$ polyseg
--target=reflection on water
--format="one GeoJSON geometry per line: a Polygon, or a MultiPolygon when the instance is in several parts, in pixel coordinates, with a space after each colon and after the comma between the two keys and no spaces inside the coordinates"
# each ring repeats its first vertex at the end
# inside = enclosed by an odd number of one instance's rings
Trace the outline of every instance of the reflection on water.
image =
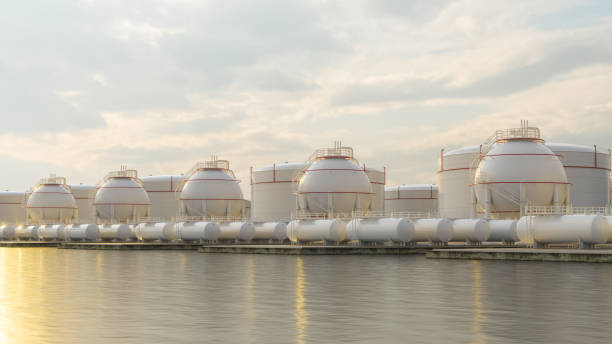
{"type": "Polygon", "coordinates": [[[335,343],[339,342],[402,343],[609,343],[612,336],[612,265],[600,264],[471,261],[429,260],[422,257],[310,256],[301,257],[253,255],[201,254],[194,252],[127,252],[64,250],[44,248],[0,248],[0,343],[188,343],[211,342],[234,343],[335,343]]]}

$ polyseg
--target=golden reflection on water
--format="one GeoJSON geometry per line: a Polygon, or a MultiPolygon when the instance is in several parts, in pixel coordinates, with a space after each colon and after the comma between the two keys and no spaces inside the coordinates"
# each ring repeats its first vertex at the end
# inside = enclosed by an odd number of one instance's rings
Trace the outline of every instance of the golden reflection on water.
{"type": "Polygon", "coordinates": [[[473,316],[472,331],[477,337],[469,343],[478,344],[485,344],[486,340],[481,328],[481,324],[484,319],[484,317],[482,313],[483,307],[481,299],[482,290],[481,273],[481,261],[477,260],[472,260],[473,293],[473,316]]]}
{"type": "Polygon", "coordinates": [[[299,344],[303,344],[306,336],[306,330],[308,322],[308,313],[304,308],[306,300],[305,295],[305,277],[303,265],[303,260],[300,256],[296,260],[296,266],[297,270],[296,281],[295,298],[296,296],[295,313],[296,326],[297,330],[296,341],[299,344]]]}

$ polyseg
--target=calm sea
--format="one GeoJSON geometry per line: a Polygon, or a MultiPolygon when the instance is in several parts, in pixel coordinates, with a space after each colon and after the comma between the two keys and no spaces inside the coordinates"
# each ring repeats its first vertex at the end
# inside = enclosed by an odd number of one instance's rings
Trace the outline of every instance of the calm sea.
{"type": "Polygon", "coordinates": [[[0,248],[0,343],[324,343],[352,342],[375,343],[612,343],[612,264],[430,260],[417,256],[392,257],[374,256],[282,256],[207,254],[175,251],[129,252],[115,251],[61,250],[51,248],[0,248]]]}

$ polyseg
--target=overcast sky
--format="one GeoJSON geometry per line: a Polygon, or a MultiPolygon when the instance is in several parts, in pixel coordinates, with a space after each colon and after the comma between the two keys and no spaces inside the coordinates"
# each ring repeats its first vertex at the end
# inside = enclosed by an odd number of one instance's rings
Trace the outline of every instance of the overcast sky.
{"type": "Polygon", "coordinates": [[[249,167],[306,159],[315,148],[331,146],[335,139],[355,148],[357,158],[368,165],[388,167],[388,185],[436,182],[438,150],[482,143],[495,129],[519,126],[521,118],[541,128],[546,140],[609,147],[612,143],[612,0],[495,1],[392,0],[308,1],[175,1],[28,1],[4,1],[0,7],[0,165],[2,189],[24,190],[49,173],[67,176],[69,183],[97,183],[107,172],[125,164],[139,170],[140,175],[183,173],[199,160],[208,159],[212,153],[230,161],[248,196],[249,167]]]}

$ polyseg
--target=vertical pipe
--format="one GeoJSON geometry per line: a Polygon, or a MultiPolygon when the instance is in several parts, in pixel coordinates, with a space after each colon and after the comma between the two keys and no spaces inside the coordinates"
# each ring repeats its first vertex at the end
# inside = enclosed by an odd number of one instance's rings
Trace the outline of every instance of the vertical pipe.
{"type": "Polygon", "coordinates": [[[597,145],[594,145],[594,165],[596,169],[598,167],[597,154],[597,145]]]}

